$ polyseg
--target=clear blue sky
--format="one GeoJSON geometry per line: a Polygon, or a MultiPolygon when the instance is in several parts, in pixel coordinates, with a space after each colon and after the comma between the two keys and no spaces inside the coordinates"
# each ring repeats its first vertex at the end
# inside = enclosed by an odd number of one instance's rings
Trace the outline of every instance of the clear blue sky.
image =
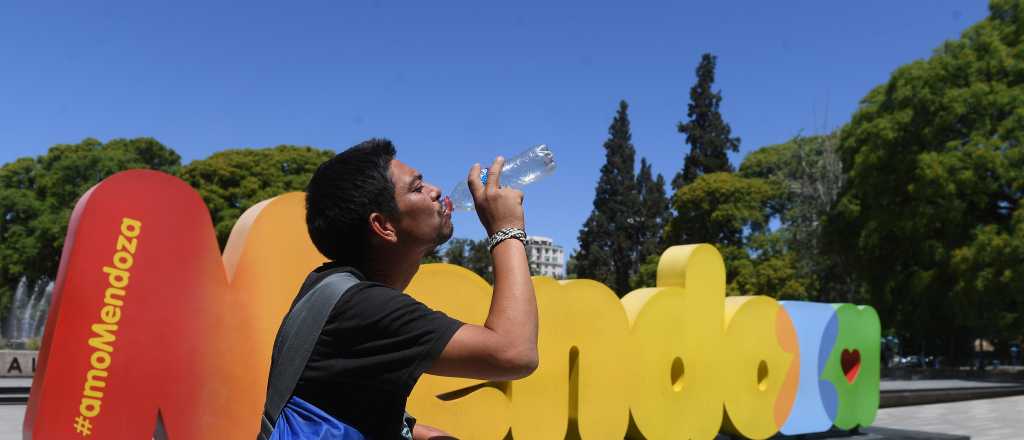
{"type": "MultiPolygon", "coordinates": [[[[570,251],[592,206],[593,192],[604,157],[602,145],[619,99],[628,100],[636,153],[653,161],[655,170],[671,180],[688,148],[674,126],[684,117],[695,68],[703,51],[718,55],[716,89],[723,91],[722,113],[742,143],[735,164],[749,151],[802,134],[818,133],[847,122],[861,98],[899,66],[927,56],[945,40],[952,39],[988,13],[984,1],[872,1],[700,2],[526,2],[415,2],[355,1],[285,2],[82,2],[6,1],[0,4],[0,163],[44,153],[50,146],[94,137],[104,141],[119,137],[151,136],[179,152],[186,163],[226,148],[300,144],[340,150],[369,137],[384,136],[396,142],[400,158],[423,171],[427,180],[449,189],[472,165],[540,143],[550,144],[560,163],[556,173],[526,190],[528,233],[552,237],[570,251]]],[[[456,236],[482,238],[484,234],[473,214],[456,217],[456,236]]]]}

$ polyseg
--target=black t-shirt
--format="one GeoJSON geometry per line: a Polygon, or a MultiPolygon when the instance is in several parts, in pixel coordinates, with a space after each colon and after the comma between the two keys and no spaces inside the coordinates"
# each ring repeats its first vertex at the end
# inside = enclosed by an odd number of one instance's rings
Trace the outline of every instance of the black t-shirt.
{"type": "Polygon", "coordinates": [[[348,271],[362,281],[343,296],[332,310],[293,394],[361,432],[368,440],[400,439],[404,424],[404,411],[407,399],[418,379],[434,362],[462,323],[438,311],[433,310],[403,292],[377,283],[369,282],[356,270],[327,263],[316,270],[304,285],[304,290],[336,272],[348,271]]]}

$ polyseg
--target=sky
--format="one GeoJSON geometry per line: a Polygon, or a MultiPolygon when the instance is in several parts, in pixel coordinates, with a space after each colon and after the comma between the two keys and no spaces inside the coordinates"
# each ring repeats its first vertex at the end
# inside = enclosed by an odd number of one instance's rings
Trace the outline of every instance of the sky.
{"type": "MultiPolygon", "coordinates": [[[[464,178],[470,166],[544,142],[556,153],[556,173],[524,189],[527,233],[550,237],[569,252],[576,248],[579,229],[590,213],[609,127],[620,100],[627,100],[638,164],[643,156],[670,182],[689,148],[675,126],[684,119],[697,64],[705,51],[718,56],[715,89],[722,92],[722,116],[742,140],[740,151],[730,156],[736,166],[748,152],[801,135],[825,133],[848,121],[867,92],[886,81],[896,67],[928,57],[937,46],[987,16],[987,2],[955,0],[913,1],[729,1],[615,2],[405,2],[399,1],[225,2],[151,1],[54,2],[17,0],[0,2],[0,163],[43,154],[54,144],[148,136],[179,152],[184,164],[227,148],[307,145],[339,151],[370,137],[389,137],[397,146],[399,159],[422,171],[426,180],[448,190],[464,178]]],[[[479,239],[486,235],[473,213],[455,215],[455,236],[479,239]]]]}

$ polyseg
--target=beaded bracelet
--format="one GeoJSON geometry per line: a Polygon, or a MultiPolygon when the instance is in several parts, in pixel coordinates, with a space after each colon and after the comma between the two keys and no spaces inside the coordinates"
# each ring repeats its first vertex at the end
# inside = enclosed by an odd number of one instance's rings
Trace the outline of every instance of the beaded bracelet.
{"type": "Polygon", "coordinates": [[[488,251],[492,253],[494,248],[503,241],[512,238],[519,240],[525,247],[527,237],[525,231],[519,228],[505,228],[498,231],[488,238],[488,251]]]}

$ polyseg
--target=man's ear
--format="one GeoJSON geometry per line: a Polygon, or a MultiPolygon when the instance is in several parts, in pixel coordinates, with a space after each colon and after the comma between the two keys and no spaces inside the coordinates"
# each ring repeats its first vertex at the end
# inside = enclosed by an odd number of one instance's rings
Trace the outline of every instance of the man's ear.
{"type": "Polygon", "coordinates": [[[394,243],[398,240],[397,230],[389,219],[385,216],[377,212],[372,212],[369,217],[369,226],[374,236],[387,242],[394,243]]]}

